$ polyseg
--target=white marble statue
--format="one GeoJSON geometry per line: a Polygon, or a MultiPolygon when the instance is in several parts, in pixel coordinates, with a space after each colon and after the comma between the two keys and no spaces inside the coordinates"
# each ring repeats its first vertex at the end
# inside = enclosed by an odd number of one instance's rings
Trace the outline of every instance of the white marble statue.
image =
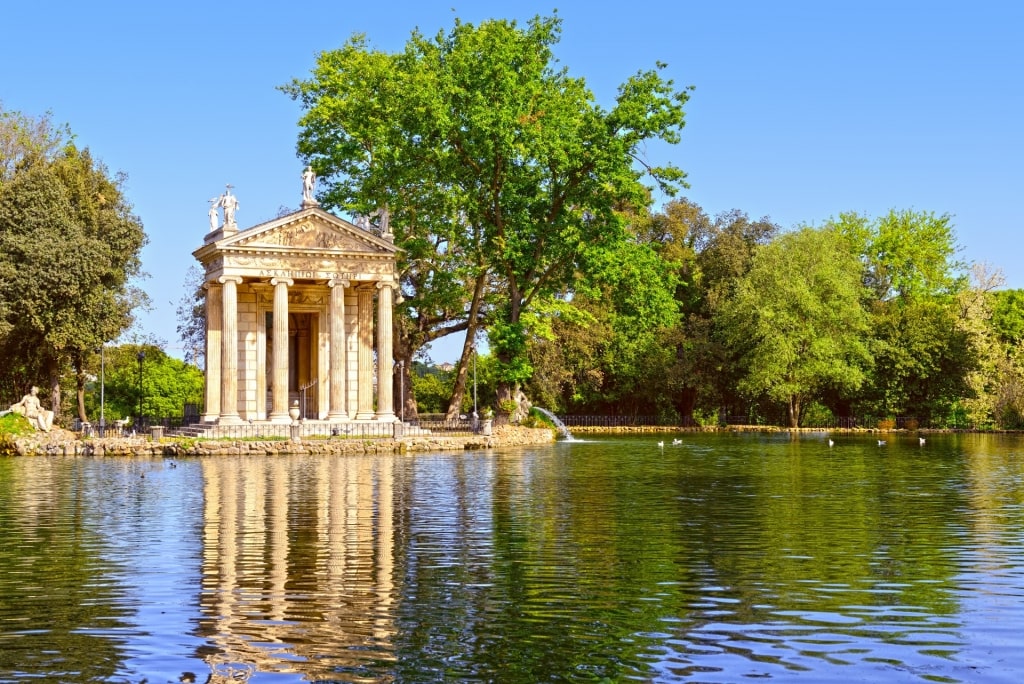
{"type": "Polygon", "coordinates": [[[379,219],[378,223],[378,227],[381,235],[387,235],[391,233],[390,228],[390,212],[386,205],[378,209],[377,209],[370,214],[371,217],[375,217],[379,219]]]}
{"type": "Polygon", "coordinates": [[[223,195],[221,195],[216,206],[223,208],[225,226],[230,226],[235,224],[235,213],[239,206],[237,199],[231,192],[229,184],[223,195]]]}
{"type": "Polygon", "coordinates": [[[54,415],[52,411],[43,409],[38,398],[38,388],[33,386],[28,394],[24,395],[20,402],[10,406],[10,411],[24,415],[29,421],[35,429],[47,432],[51,429],[54,415]]]}
{"type": "Polygon", "coordinates": [[[218,196],[209,200],[210,206],[208,213],[209,217],[210,231],[215,231],[219,226],[219,216],[218,212],[219,200],[218,196]]]}
{"type": "Polygon", "coordinates": [[[303,203],[311,203],[316,202],[313,193],[316,182],[316,177],[315,173],[310,165],[307,165],[302,175],[303,187],[303,203]]]}

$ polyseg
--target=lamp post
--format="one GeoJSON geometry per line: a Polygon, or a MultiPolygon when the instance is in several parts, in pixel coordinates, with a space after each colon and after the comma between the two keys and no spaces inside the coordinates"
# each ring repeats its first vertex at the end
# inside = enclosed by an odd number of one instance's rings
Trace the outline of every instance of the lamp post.
{"type": "Polygon", "coordinates": [[[137,422],[140,430],[142,429],[142,418],[143,396],[143,362],[145,355],[144,351],[140,350],[137,355],[139,366],[139,405],[137,422]]]}
{"type": "Polygon", "coordinates": [[[101,438],[105,436],[105,344],[103,344],[100,349],[101,359],[101,413],[99,425],[99,434],[101,438]]]}

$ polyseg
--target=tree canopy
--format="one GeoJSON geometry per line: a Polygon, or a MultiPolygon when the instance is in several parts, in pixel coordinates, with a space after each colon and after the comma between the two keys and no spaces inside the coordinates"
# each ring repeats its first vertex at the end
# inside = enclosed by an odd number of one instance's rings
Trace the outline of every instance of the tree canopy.
{"type": "Polygon", "coordinates": [[[132,324],[132,309],[145,301],[145,295],[132,283],[141,273],[140,252],[147,240],[140,220],[131,213],[131,207],[122,193],[123,177],[113,175],[85,149],[81,149],[50,126],[47,119],[37,120],[9,113],[0,118],[0,141],[5,141],[0,167],[8,175],[0,186],[0,298],[3,321],[0,325],[0,354],[13,361],[5,370],[3,380],[13,394],[29,383],[49,382],[50,400],[59,419],[61,412],[60,378],[69,369],[76,373],[80,411],[86,364],[91,361],[100,345],[117,337],[132,324]]]}
{"type": "Polygon", "coordinates": [[[449,273],[448,287],[434,288],[437,279],[402,280],[407,312],[445,311],[430,323],[435,333],[484,325],[498,364],[502,400],[532,374],[526,346],[529,335],[522,315],[531,307],[566,290],[588,263],[601,262],[600,251],[615,251],[629,238],[619,208],[646,206],[650,195],[643,178],[671,193],[683,182],[684,174],[673,165],[657,166],[644,161],[644,144],[654,140],[677,143],[688,93],[662,77],[663,65],[638,73],[621,86],[611,109],[600,107],[584,81],[559,68],[553,52],[562,26],[558,17],[537,17],[523,27],[511,21],[489,20],[476,25],[457,21],[452,29],[429,38],[415,31],[401,53],[387,54],[370,48],[364,36],[354,36],[340,49],[320,54],[311,79],[294,81],[284,89],[304,106],[298,150],[325,181],[324,204],[366,214],[387,211],[398,245],[405,249],[410,273],[449,273]]]}

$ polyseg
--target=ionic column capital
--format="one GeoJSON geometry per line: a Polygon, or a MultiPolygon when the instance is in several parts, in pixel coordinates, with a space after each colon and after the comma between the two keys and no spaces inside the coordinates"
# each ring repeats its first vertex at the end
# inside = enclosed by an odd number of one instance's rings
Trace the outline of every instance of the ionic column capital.
{"type": "Polygon", "coordinates": [[[351,286],[351,281],[347,279],[330,279],[327,283],[328,288],[333,288],[337,286],[341,288],[347,288],[351,286]]]}
{"type": "Polygon", "coordinates": [[[221,276],[216,279],[216,283],[225,284],[232,282],[237,285],[243,283],[243,278],[240,276],[221,276]]]}
{"type": "Polygon", "coordinates": [[[283,284],[291,288],[294,284],[294,280],[290,278],[281,278],[275,277],[270,280],[270,285],[275,286],[279,284],[283,284]]]}

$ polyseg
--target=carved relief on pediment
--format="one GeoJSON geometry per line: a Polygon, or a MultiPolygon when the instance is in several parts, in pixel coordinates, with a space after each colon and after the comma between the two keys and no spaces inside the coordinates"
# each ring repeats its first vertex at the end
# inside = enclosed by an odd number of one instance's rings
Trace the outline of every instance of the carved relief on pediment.
{"type": "Polygon", "coordinates": [[[365,243],[351,236],[326,226],[307,221],[297,224],[284,226],[258,236],[253,237],[251,241],[244,241],[238,244],[250,247],[256,247],[261,245],[299,248],[338,249],[348,251],[371,251],[370,247],[365,243]]]}

